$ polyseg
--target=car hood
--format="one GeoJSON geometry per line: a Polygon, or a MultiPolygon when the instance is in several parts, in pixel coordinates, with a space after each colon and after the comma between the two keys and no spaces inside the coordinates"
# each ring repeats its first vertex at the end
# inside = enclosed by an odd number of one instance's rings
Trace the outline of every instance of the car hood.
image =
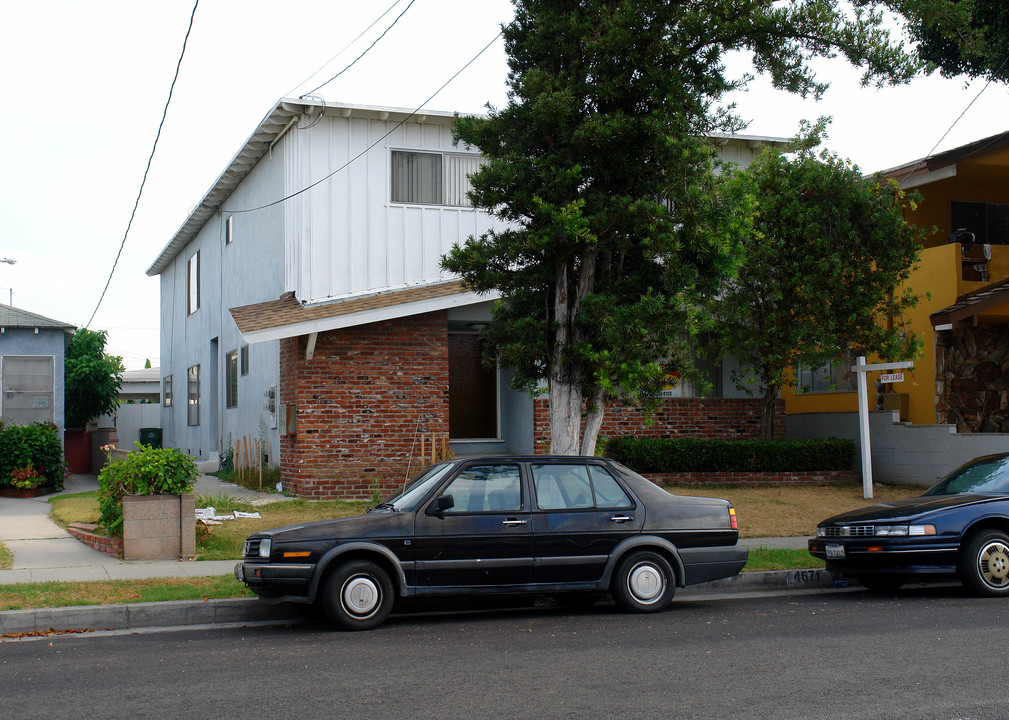
{"type": "Polygon", "coordinates": [[[856,524],[864,522],[909,520],[927,513],[953,508],[993,499],[992,495],[978,494],[956,494],[952,495],[917,497],[883,503],[843,513],[824,520],[820,525],[833,524],[856,524]]]}
{"type": "Polygon", "coordinates": [[[377,510],[367,514],[341,518],[337,518],[275,528],[258,534],[271,537],[277,542],[293,542],[317,540],[376,538],[398,536],[412,531],[413,521],[413,514],[383,510],[377,510]]]}

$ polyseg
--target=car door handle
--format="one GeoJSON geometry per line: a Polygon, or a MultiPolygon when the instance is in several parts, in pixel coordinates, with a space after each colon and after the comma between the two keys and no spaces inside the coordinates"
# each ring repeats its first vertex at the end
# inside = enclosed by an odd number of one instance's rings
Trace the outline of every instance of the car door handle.
{"type": "Polygon", "coordinates": [[[615,515],[610,518],[610,522],[622,523],[633,520],[633,517],[625,515],[615,515]]]}
{"type": "Polygon", "coordinates": [[[514,526],[523,525],[527,524],[528,521],[510,518],[503,521],[502,524],[508,526],[514,526]]]}

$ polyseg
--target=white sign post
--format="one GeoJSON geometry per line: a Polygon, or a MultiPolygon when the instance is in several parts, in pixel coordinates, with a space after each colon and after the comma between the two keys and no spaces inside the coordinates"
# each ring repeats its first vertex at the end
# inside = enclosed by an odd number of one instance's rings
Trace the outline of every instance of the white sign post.
{"type": "MultiPolygon", "coordinates": [[[[850,371],[857,372],[857,387],[863,486],[863,497],[869,499],[873,498],[868,406],[868,395],[866,373],[872,371],[884,371],[910,369],[914,367],[913,362],[909,361],[889,363],[866,364],[865,356],[858,356],[850,371]]],[[[897,382],[903,380],[903,373],[895,373],[888,382],[897,382]]]]}

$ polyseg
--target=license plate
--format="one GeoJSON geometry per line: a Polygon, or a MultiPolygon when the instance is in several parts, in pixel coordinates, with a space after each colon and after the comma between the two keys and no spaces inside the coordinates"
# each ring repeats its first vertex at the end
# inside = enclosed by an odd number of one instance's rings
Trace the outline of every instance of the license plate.
{"type": "Polygon", "coordinates": [[[825,549],[825,554],[827,559],[842,560],[846,558],[844,545],[838,544],[826,544],[825,549]]]}

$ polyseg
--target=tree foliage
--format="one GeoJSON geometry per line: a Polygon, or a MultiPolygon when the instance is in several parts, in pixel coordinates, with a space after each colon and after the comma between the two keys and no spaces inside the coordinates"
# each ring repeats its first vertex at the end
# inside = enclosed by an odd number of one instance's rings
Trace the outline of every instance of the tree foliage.
{"type": "Polygon", "coordinates": [[[776,86],[810,97],[824,91],[808,66],[809,59],[840,54],[864,69],[864,82],[907,81],[918,67],[882,27],[881,16],[862,7],[843,13],[832,0],[733,0],[725,3],[702,0],[515,0],[515,19],[503,29],[509,60],[509,103],[484,118],[462,117],[455,124],[455,139],[480,149],[488,162],[472,178],[472,202],[510,224],[469,240],[442,260],[472,290],[501,292],[489,338],[500,363],[515,370],[515,385],[528,388],[547,383],[550,402],[551,452],[592,453],[607,398],[653,395],[661,375],[660,361],[676,360],[695,322],[698,298],[733,268],[737,240],[748,220],[727,203],[717,172],[716,133],[738,130],[738,120],[717,102],[748,79],[727,76],[723,60],[729,50],[749,51],[759,72],[768,74],[776,86]],[[582,402],[589,402],[584,434],[578,444],[582,402]]]}
{"type": "Polygon", "coordinates": [[[898,189],[895,181],[879,177],[863,178],[857,167],[826,151],[815,154],[816,129],[793,157],[768,149],[747,168],[734,174],[730,182],[737,203],[754,211],[754,227],[745,239],[743,260],[736,277],[724,285],[712,302],[716,330],[710,352],[720,355],[736,355],[742,370],[736,374],[737,385],[745,390],[747,375],[753,372],[763,395],[762,438],[773,436],[775,400],[782,385],[794,385],[793,371],[798,361],[816,368],[852,348],[862,355],[877,354],[886,361],[910,359],[921,344],[909,329],[904,314],[918,299],[905,284],[919,255],[924,233],[903,221],[903,211],[915,202],[898,189]]]}
{"type": "Polygon", "coordinates": [[[943,75],[950,77],[962,74],[1004,82],[1009,79],[1009,7],[1004,0],[908,0],[901,2],[893,3],[907,15],[909,36],[917,42],[917,53],[921,59],[938,67],[943,75]]]}
{"type": "Polygon", "coordinates": [[[89,420],[101,415],[114,412],[118,404],[118,394],[124,370],[121,357],[108,355],[104,352],[107,335],[106,331],[94,331],[79,328],[70,341],[65,351],[65,375],[64,379],[65,423],[68,428],[84,427],[89,420]]]}

